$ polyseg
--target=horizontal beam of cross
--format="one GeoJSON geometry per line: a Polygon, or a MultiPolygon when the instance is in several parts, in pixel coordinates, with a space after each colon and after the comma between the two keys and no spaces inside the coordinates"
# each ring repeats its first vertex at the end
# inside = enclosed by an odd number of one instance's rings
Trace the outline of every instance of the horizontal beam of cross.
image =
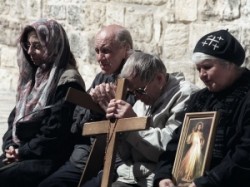
{"type": "MultiPolygon", "coordinates": [[[[119,119],[119,124],[120,125],[116,126],[116,132],[133,131],[145,129],[145,124],[149,124],[149,117],[134,117],[130,118],[125,118],[119,119]]],[[[82,134],[83,136],[92,135],[104,134],[108,133],[110,123],[111,122],[107,120],[105,121],[101,121],[89,123],[87,123],[84,125],[84,129],[82,134]]],[[[114,121],[113,123],[115,123],[114,121]]]]}

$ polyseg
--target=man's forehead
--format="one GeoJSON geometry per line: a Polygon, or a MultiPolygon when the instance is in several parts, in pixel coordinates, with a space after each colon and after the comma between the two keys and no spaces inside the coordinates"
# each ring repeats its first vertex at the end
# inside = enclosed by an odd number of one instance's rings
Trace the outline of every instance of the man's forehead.
{"type": "Polygon", "coordinates": [[[95,41],[95,45],[98,46],[113,46],[117,44],[117,42],[115,40],[115,35],[113,34],[109,34],[111,33],[105,32],[103,31],[96,35],[95,41]]]}
{"type": "Polygon", "coordinates": [[[96,38],[95,42],[95,46],[102,47],[111,47],[115,44],[114,43],[110,38],[96,38]]]}

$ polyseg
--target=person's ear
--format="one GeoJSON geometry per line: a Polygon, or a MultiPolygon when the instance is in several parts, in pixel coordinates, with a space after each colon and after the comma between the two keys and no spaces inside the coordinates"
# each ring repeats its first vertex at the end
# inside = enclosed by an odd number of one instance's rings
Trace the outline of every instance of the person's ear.
{"type": "Polygon", "coordinates": [[[127,42],[125,45],[126,52],[127,51],[131,50],[131,48],[129,44],[127,42]]]}
{"type": "Polygon", "coordinates": [[[156,79],[159,86],[161,90],[162,90],[162,89],[165,85],[165,80],[166,78],[164,74],[159,72],[159,73],[156,74],[156,79]]]}
{"type": "Polygon", "coordinates": [[[125,59],[127,59],[129,57],[131,48],[129,44],[125,44],[124,46],[125,50],[125,59]]]}

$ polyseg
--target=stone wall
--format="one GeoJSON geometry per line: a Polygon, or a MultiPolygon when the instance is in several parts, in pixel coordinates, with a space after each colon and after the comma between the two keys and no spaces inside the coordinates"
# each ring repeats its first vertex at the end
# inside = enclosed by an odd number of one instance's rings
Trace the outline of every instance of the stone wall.
{"type": "Polygon", "coordinates": [[[16,64],[16,42],[21,29],[27,24],[39,18],[48,18],[55,19],[64,25],[70,40],[71,47],[77,59],[79,65],[79,69],[88,87],[99,69],[97,62],[96,63],[93,47],[93,37],[97,30],[103,25],[114,23],[120,24],[128,28],[131,32],[134,39],[135,48],[151,53],[159,55],[163,60],[167,67],[169,72],[176,71],[183,71],[189,80],[201,86],[202,85],[198,78],[196,71],[190,60],[192,50],[195,44],[200,37],[208,32],[218,29],[229,29],[243,44],[247,52],[246,64],[249,65],[250,25],[246,23],[250,20],[250,0],[98,0],[0,0],[0,26],[1,30],[0,41],[0,89],[6,90],[15,91],[16,87],[18,70],[16,64]]]}

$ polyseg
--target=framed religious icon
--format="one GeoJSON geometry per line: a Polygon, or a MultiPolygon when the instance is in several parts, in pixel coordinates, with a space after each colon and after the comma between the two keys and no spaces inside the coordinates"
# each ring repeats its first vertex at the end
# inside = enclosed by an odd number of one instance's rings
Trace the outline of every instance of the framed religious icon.
{"type": "Polygon", "coordinates": [[[210,162],[212,153],[214,138],[216,131],[217,124],[219,116],[219,112],[202,112],[186,113],[184,120],[180,138],[177,150],[174,164],[172,172],[173,176],[173,180],[175,184],[179,187],[187,187],[196,178],[203,175],[206,169],[208,169],[210,162]]]}

